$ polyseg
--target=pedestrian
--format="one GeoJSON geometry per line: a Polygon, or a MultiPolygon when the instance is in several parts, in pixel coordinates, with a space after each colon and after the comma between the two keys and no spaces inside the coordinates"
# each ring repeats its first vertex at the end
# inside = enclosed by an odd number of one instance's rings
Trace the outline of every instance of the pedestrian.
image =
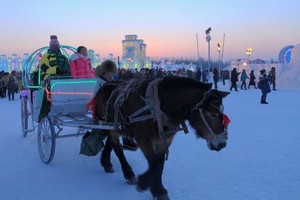
{"type": "Polygon", "coordinates": [[[238,74],[239,76],[240,72],[238,73],[236,69],[235,67],[231,72],[231,83],[230,92],[234,87],[235,91],[238,91],[237,88],[238,74]]]}
{"type": "Polygon", "coordinates": [[[250,75],[250,79],[248,87],[249,90],[250,88],[250,87],[252,84],[255,88],[256,89],[257,89],[255,80],[256,78],[254,74],[254,70],[251,70],[250,75]]]}
{"type": "Polygon", "coordinates": [[[17,86],[18,88],[17,81],[16,72],[17,71],[13,70],[10,75],[9,78],[9,80],[7,86],[8,95],[9,101],[14,101],[14,95],[16,91],[17,86]]]}
{"type": "Polygon", "coordinates": [[[274,91],[277,90],[276,87],[276,74],[275,67],[272,67],[269,73],[269,76],[270,82],[274,91]]]}
{"type": "Polygon", "coordinates": [[[215,89],[218,89],[218,85],[217,84],[219,80],[219,72],[215,67],[213,71],[213,75],[214,85],[215,89]]]}
{"type": "Polygon", "coordinates": [[[246,80],[249,79],[249,78],[246,73],[246,71],[247,70],[243,69],[241,74],[241,78],[240,78],[242,83],[241,85],[241,89],[242,91],[244,87],[245,90],[247,90],[246,85],[246,80]]]}
{"type": "Polygon", "coordinates": [[[260,71],[259,81],[258,83],[258,87],[262,92],[261,100],[261,104],[268,104],[267,100],[266,102],[267,94],[271,92],[269,81],[269,77],[266,74],[266,70],[264,69],[260,71]]]}

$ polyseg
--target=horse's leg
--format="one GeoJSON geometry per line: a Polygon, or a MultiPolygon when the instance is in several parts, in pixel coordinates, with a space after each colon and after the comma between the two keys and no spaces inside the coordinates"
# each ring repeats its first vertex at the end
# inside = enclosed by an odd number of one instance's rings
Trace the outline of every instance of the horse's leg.
{"type": "Polygon", "coordinates": [[[153,197],[160,200],[165,200],[169,199],[168,195],[167,194],[167,190],[163,187],[161,178],[164,165],[164,161],[165,155],[164,153],[158,153],[160,154],[155,153],[151,146],[145,147],[144,145],[144,149],[142,146],[141,149],[144,153],[148,162],[149,168],[146,172],[138,177],[138,182],[137,189],[138,191],[142,191],[147,189],[150,187],[153,197]]]}
{"type": "Polygon", "coordinates": [[[125,178],[127,183],[130,184],[136,184],[136,180],[135,175],[131,167],[126,159],[122,146],[120,143],[119,138],[117,133],[112,133],[111,136],[111,143],[116,155],[118,158],[120,162],[122,169],[124,177],[125,178]]]}
{"type": "Polygon", "coordinates": [[[157,173],[152,184],[150,188],[150,190],[153,196],[156,200],[167,200],[171,199],[168,196],[167,191],[164,187],[162,183],[162,175],[164,167],[165,159],[165,155],[162,155],[157,158],[158,163],[156,173],[157,173]]]}
{"type": "Polygon", "coordinates": [[[110,160],[111,152],[112,150],[111,137],[108,133],[108,136],[103,150],[101,155],[100,162],[103,167],[105,171],[105,172],[109,173],[113,173],[114,171],[112,164],[110,160]]]}

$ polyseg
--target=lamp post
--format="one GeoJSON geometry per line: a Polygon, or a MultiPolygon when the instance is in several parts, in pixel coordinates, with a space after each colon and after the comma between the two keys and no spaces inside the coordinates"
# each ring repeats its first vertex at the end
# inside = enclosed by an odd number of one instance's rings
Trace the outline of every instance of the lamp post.
{"type": "Polygon", "coordinates": [[[220,43],[218,43],[217,46],[217,50],[219,54],[219,71],[218,69],[219,73],[219,78],[220,80],[221,73],[221,69],[220,71],[221,65],[221,48],[222,44],[220,43]]]}
{"type": "Polygon", "coordinates": [[[250,65],[250,57],[252,53],[252,48],[247,48],[246,50],[246,54],[248,57],[248,62],[250,65]]]}
{"type": "Polygon", "coordinates": [[[211,27],[209,28],[205,31],[206,35],[206,40],[208,43],[208,70],[211,71],[210,66],[210,39],[211,41],[210,33],[211,29],[212,31],[211,27]]]}

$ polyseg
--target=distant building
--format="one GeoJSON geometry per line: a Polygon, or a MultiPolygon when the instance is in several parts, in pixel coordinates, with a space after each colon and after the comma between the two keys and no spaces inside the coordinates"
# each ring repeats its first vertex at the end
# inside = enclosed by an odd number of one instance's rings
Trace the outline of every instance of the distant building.
{"type": "Polygon", "coordinates": [[[0,58],[0,71],[4,71],[7,72],[8,70],[8,61],[5,55],[1,55],[0,58]]]}
{"type": "Polygon", "coordinates": [[[122,40],[122,67],[125,68],[135,68],[139,69],[145,67],[149,67],[149,61],[150,59],[146,57],[146,45],[142,39],[138,39],[138,35],[125,35],[125,40],[122,40]]]}
{"type": "Polygon", "coordinates": [[[252,64],[264,64],[267,62],[264,60],[260,59],[256,59],[250,62],[252,64]]]}

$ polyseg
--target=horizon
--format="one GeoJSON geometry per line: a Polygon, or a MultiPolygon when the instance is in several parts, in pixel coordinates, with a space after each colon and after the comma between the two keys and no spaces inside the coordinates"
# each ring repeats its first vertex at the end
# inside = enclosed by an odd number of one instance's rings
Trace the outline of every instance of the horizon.
{"type": "Polygon", "coordinates": [[[227,1],[214,1],[208,2],[190,1],[187,5],[186,1],[144,1],[130,0],[126,1],[114,0],[105,3],[95,0],[90,0],[88,4],[80,0],[75,2],[70,0],[63,1],[53,0],[51,4],[34,0],[25,1],[20,0],[3,1],[0,16],[2,20],[0,43],[0,53],[9,57],[15,53],[19,56],[25,53],[31,54],[36,49],[48,45],[52,34],[58,35],[59,43],[76,47],[83,45],[93,50],[103,58],[112,53],[115,57],[122,56],[122,41],[125,35],[134,34],[138,35],[138,39],[142,39],[146,45],[146,55],[152,59],[171,58],[197,59],[197,51],[196,34],[198,34],[199,50],[200,55],[204,60],[208,60],[208,45],[205,39],[205,29],[212,27],[210,47],[211,60],[218,60],[217,43],[223,43],[223,35],[225,33],[224,62],[236,59],[246,58],[246,48],[253,48],[251,59],[271,59],[278,60],[278,55],[281,49],[289,45],[296,45],[300,43],[300,28],[297,24],[300,17],[299,10],[300,2],[293,0],[283,4],[282,1],[274,1],[264,0],[257,2],[231,0],[227,1]]]}

